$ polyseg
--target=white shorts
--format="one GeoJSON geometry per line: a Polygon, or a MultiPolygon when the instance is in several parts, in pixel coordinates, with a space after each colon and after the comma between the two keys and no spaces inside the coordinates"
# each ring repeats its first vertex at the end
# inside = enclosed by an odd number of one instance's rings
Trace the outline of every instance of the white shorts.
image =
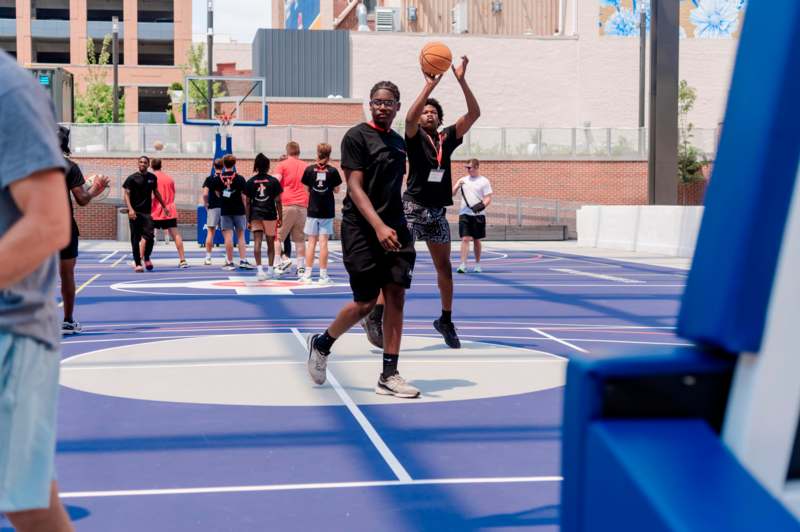
{"type": "Polygon", "coordinates": [[[213,208],[211,209],[207,209],[207,213],[206,228],[215,228],[220,225],[221,213],[221,208],[213,208]]]}
{"type": "Polygon", "coordinates": [[[315,236],[324,235],[333,236],[333,218],[329,218],[324,219],[308,217],[306,220],[304,228],[304,233],[309,236],[315,236]]]}

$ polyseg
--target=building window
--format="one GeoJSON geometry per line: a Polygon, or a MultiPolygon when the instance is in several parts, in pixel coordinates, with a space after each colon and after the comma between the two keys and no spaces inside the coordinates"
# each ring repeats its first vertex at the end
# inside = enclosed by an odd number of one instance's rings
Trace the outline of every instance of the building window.
{"type": "Polygon", "coordinates": [[[174,59],[174,46],[173,42],[159,41],[144,41],[138,40],[138,65],[161,65],[172,66],[175,64],[174,59]]]}
{"type": "Polygon", "coordinates": [[[32,59],[34,63],[57,64],[70,64],[70,45],[68,40],[34,38],[32,41],[32,59]]]}
{"type": "Polygon", "coordinates": [[[31,5],[32,11],[32,18],[38,20],[58,20],[69,21],[70,17],[69,0],[34,0],[31,5]]]}
{"type": "Polygon", "coordinates": [[[139,122],[144,123],[166,123],[168,118],[167,111],[170,104],[170,98],[168,92],[167,87],[139,87],[138,95],[139,122]]]}
{"type": "Polygon", "coordinates": [[[123,14],[123,0],[88,0],[87,5],[87,21],[102,21],[106,22],[111,21],[114,16],[118,17],[118,18],[121,23],[124,19],[123,14]]]}
{"type": "Polygon", "coordinates": [[[174,22],[174,17],[173,0],[138,0],[138,22],[174,22]]]}

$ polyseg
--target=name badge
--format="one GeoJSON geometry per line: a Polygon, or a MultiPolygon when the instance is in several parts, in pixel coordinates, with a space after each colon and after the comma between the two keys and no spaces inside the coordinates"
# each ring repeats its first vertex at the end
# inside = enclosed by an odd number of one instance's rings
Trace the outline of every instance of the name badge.
{"type": "Polygon", "coordinates": [[[326,181],[327,173],[325,172],[317,172],[316,175],[316,181],[319,182],[324,182],[326,181]]]}
{"type": "Polygon", "coordinates": [[[232,195],[232,190],[227,189],[223,191],[223,197],[226,198],[230,198],[232,195]]]}
{"type": "Polygon", "coordinates": [[[441,183],[445,172],[443,169],[432,169],[429,174],[428,181],[434,183],[441,183]]]}

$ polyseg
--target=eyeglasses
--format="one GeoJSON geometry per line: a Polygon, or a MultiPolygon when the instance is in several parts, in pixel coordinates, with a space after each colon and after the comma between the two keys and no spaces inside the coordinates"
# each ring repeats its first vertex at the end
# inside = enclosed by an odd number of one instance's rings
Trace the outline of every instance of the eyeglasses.
{"type": "Polygon", "coordinates": [[[470,170],[474,167],[471,166],[465,166],[465,169],[470,170]]]}
{"type": "Polygon", "coordinates": [[[398,101],[395,100],[370,99],[370,104],[375,107],[379,107],[394,108],[398,101]]]}

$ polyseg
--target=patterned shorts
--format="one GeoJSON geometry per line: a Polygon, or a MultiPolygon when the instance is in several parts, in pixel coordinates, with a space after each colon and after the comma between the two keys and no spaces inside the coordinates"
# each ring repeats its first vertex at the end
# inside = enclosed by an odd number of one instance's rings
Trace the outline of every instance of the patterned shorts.
{"type": "Polygon", "coordinates": [[[450,226],[446,218],[446,208],[429,208],[421,205],[409,200],[403,200],[403,206],[408,228],[412,235],[415,241],[425,241],[433,243],[437,243],[446,244],[451,242],[450,226]]]}

